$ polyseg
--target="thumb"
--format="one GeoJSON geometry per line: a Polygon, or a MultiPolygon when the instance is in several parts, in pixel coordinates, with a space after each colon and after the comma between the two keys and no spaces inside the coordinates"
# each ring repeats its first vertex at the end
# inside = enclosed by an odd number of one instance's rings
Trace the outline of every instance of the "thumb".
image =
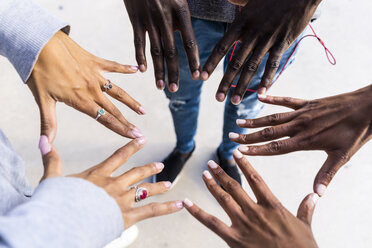
{"type": "Polygon", "coordinates": [[[45,179],[49,178],[62,176],[62,162],[59,154],[55,147],[47,143],[46,137],[45,136],[41,136],[40,143],[40,148],[42,155],[42,159],[44,167],[44,172],[43,176],[41,180],[42,181],[45,179]]]}
{"type": "Polygon", "coordinates": [[[47,137],[49,142],[53,143],[54,140],[56,135],[57,129],[56,107],[56,102],[51,99],[43,101],[40,101],[39,107],[40,111],[41,129],[41,133],[42,137],[43,135],[47,137]]]}
{"type": "Polygon", "coordinates": [[[297,216],[298,219],[311,226],[312,218],[315,208],[316,204],[319,198],[319,197],[317,194],[313,193],[309,194],[308,194],[301,203],[298,209],[297,216]]]}

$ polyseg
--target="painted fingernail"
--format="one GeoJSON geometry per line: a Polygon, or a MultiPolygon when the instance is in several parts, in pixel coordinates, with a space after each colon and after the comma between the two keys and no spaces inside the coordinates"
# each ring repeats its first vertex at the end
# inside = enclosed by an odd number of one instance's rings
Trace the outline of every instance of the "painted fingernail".
{"type": "Polygon", "coordinates": [[[313,194],[311,197],[311,199],[314,204],[315,206],[319,198],[318,194],[313,194]]]}
{"type": "Polygon", "coordinates": [[[145,144],[146,142],[146,137],[142,136],[143,137],[137,138],[138,143],[141,144],[145,144]]]}
{"type": "Polygon", "coordinates": [[[135,71],[138,71],[139,67],[137,66],[131,66],[131,69],[135,71]]]}
{"type": "Polygon", "coordinates": [[[258,89],[258,93],[257,91],[258,95],[264,95],[265,97],[267,89],[266,87],[261,87],[263,88],[258,89]]]}
{"type": "Polygon", "coordinates": [[[157,84],[157,88],[160,90],[163,90],[165,88],[165,84],[163,80],[158,80],[156,84],[157,84]]]}
{"type": "Polygon", "coordinates": [[[207,164],[208,164],[208,166],[212,169],[216,169],[218,166],[216,162],[212,160],[209,160],[207,164]]]}
{"type": "Polygon", "coordinates": [[[198,80],[200,77],[200,72],[197,70],[198,71],[194,71],[192,75],[192,76],[194,80],[198,80]]]}
{"type": "Polygon", "coordinates": [[[235,150],[234,149],[233,154],[236,158],[240,159],[244,156],[243,155],[239,150],[235,150]]]}
{"type": "Polygon", "coordinates": [[[327,188],[324,184],[318,184],[317,186],[316,184],[315,190],[317,194],[321,197],[324,195],[327,188]]]}
{"type": "Polygon", "coordinates": [[[209,171],[205,170],[203,173],[203,176],[207,179],[209,180],[213,178],[212,177],[209,171]]]}
{"type": "Polygon", "coordinates": [[[239,151],[245,153],[243,152],[248,152],[249,148],[250,147],[245,146],[242,146],[238,147],[238,149],[239,151]]]}
{"type": "Polygon", "coordinates": [[[178,201],[177,203],[176,201],[176,207],[180,209],[181,209],[185,206],[184,205],[182,201],[178,201]]]}
{"type": "Polygon", "coordinates": [[[175,92],[179,89],[178,88],[177,84],[173,83],[171,83],[169,87],[169,88],[171,92],[175,92]]]}
{"type": "Polygon", "coordinates": [[[139,129],[137,128],[133,128],[132,131],[132,135],[136,137],[137,138],[143,137],[143,135],[139,129]]]}
{"type": "Polygon", "coordinates": [[[266,95],[258,94],[258,98],[263,99],[265,99],[267,96],[266,95]]]}
{"type": "Polygon", "coordinates": [[[140,106],[139,108],[139,112],[144,115],[145,113],[146,115],[146,111],[143,106],[140,106]]]}
{"type": "Polygon", "coordinates": [[[162,163],[155,163],[155,166],[157,170],[162,170],[164,168],[164,164],[162,163]]]}
{"type": "Polygon", "coordinates": [[[246,124],[246,120],[244,119],[237,119],[236,122],[237,125],[242,125],[246,124]]]}
{"type": "Polygon", "coordinates": [[[208,80],[209,76],[209,74],[205,71],[204,70],[201,74],[201,77],[203,81],[204,81],[208,80]]]}
{"type": "Polygon", "coordinates": [[[192,207],[193,205],[193,203],[187,198],[185,198],[183,202],[187,207],[192,207]]]}
{"type": "Polygon", "coordinates": [[[219,93],[216,95],[216,99],[221,102],[224,101],[225,97],[225,94],[223,93],[219,93]]]}
{"type": "Polygon", "coordinates": [[[240,103],[241,101],[241,97],[237,95],[235,95],[231,98],[231,102],[236,105],[240,103]]]}
{"type": "Polygon", "coordinates": [[[41,135],[40,138],[39,143],[39,147],[40,151],[43,156],[47,154],[51,151],[51,146],[49,142],[48,137],[44,135],[41,135]]]}
{"type": "Polygon", "coordinates": [[[229,138],[231,139],[235,139],[239,138],[239,134],[232,132],[229,133],[229,138]]]}
{"type": "Polygon", "coordinates": [[[165,187],[169,189],[171,187],[172,183],[168,181],[167,181],[165,182],[164,183],[165,187]]]}
{"type": "Polygon", "coordinates": [[[140,64],[139,66],[139,70],[142,72],[145,72],[146,70],[146,66],[144,64],[140,64]]]}

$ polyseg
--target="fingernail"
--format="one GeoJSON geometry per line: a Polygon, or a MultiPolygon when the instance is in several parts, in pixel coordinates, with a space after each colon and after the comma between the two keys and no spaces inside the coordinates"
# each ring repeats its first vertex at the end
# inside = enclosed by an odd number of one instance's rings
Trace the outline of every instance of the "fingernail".
{"type": "Polygon", "coordinates": [[[229,133],[229,138],[231,139],[235,139],[239,138],[239,134],[232,132],[229,133]]]}
{"type": "Polygon", "coordinates": [[[168,181],[167,181],[165,182],[164,183],[165,187],[169,189],[171,187],[172,183],[168,181]]]}
{"type": "Polygon", "coordinates": [[[137,138],[143,137],[143,135],[138,128],[133,128],[132,133],[132,135],[136,137],[137,138]]]}
{"type": "Polygon", "coordinates": [[[158,80],[157,83],[157,88],[161,90],[163,90],[165,88],[165,84],[163,80],[158,80]]]}
{"type": "Polygon", "coordinates": [[[313,194],[311,197],[311,199],[314,204],[315,206],[319,198],[318,194],[313,194]]]}
{"type": "Polygon", "coordinates": [[[216,95],[216,99],[221,102],[224,101],[225,97],[225,94],[223,93],[219,93],[216,95]]]}
{"type": "Polygon", "coordinates": [[[246,124],[246,120],[244,119],[237,119],[236,122],[237,125],[242,125],[246,124]]]}
{"type": "Polygon", "coordinates": [[[177,84],[173,83],[171,83],[169,89],[170,87],[170,91],[173,92],[175,92],[179,89],[178,88],[177,84]]]}
{"type": "Polygon", "coordinates": [[[177,203],[176,201],[176,207],[180,209],[183,209],[184,205],[182,201],[178,201],[177,203]]]}
{"type": "Polygon", "coordinates": [[[265,97],[267,89],[266,87],[261,87],[263,88],[258,89],[258,93],[257,91],[258,95],[264,95],[265,97]]]}
{"type": "Polygon", "coordinates": [[[137,139],[137,140],[139,144],[145,144],[146,142],[146,138],[143,136],[137,139]]]}
{"type": "Polygon", "coordinates": [[[144,115],[145,113],[146,115],[146,111],[143,106],[140,106],[139,108],[139,112],[144,115]]]}
{"type": "Polygon", "coordinates": [[[131,66],[131,69],[135,71],[138,71],[139,67],[138,69],[138,66],[131,66]]]}
{"type": "Polygon", "coordinates": [[[263,99],[265,99],[267,96],[266,95],[258,94],[258,98],[263,99]]]}
{"type": "Polygon", "coordinates": [[[198,71],[194,71],[192,75],[192,76],[194,80],[198,80],[200,77],[200,72],[197,70],[198,71]]]}
{"type": "Polygon", "coordinates": [[[142,65],[139,65],[139,69],[141,72],[145,72],[146,70],[146,66],[144,64],[140,64],[142,65]]]}
{"type": "Polygon", "coordinates": [[[238,149],[239,151],[245,153],[243,152],[248,152],[249,148],[250,147],[245,146],[242,146],[238,147],[238,149]]]}
{"type": "Polygon", "coordinates": [[[43,156],[50,152],[51,150],[51,146],[49,142],[48,137],[44,135],[41,135],[40,138],[39,143],[39,147],[40,151],[43,156]]]}
{"type": "Polygon", "coordinates": [[[324,195],[327,188],[324,184],[318,184],[317,186],[316,184],[315,190],[317,194],[321,197],[324,195]]]}
{"type": "Polygon", "coordinates": [[[213,178],[212,177],[209,171],[205,170],[203,173],[203,176],[207,179],[209,180],[213,178]]]}
{"type": "Polygon", "coordinates": [[[162,170],[164,168],[164,164],[162,163],[155,163],[155,166],[157,170],[162,170]]]}
{"type": "Polygon", "coordinates": [[[240,159],[244,156],[243,155],[239,150],[235,150],[234,149],[233,154],[236,158],[240,159]]]}
{"type": "Polygon", "coordinates": [[[201,77],[203,81],[204,81],[208,80],[209,74],[205,71],[204,70],[201,74],[201,77]]]}
{"type": "Polygon", "coordinates": [[[231,98],[231,102],[236,105],[240,103],[241,101],[241,97],[237,95],[235,95],[231,98]]]}
{"type": "Polygon", "coordinates": [[[207,164],[208,164],[208,166],[212,169],[216,169],[218,166],[216,162],[212,160],[209,160],[207,164]]]}
{"type": "Polygon", "coordinates": [[[185,198],[183,202],[187,207],[192,207],[193,205],[193,203],[187,198],[185,198]]]}

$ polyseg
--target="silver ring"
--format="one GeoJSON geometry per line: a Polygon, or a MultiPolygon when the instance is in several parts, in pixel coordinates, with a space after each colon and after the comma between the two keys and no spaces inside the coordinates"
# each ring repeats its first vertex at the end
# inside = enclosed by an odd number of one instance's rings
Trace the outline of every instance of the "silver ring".
{"type": "Polygon", "coordinates": [[[97,120],[102,116],[105,114],[105,110],[103,108],[97,111],[97,115],[95,119],[96,120],[97,120]]]}
{"type": "Polygon", "coordinates": [[[136,187],[132,187],[136,190],[135,195],[135,202],[138,202],[147,198],[148,194],[148,190],[146,188],[142,187],[134,186],[136,187]]]}
{"type": "Polygon", "coordinates": [[[103,87],[106,92],[112,89],[113,87],[113,86],[110,80],[108,80],[108,81],[103,87]]]}

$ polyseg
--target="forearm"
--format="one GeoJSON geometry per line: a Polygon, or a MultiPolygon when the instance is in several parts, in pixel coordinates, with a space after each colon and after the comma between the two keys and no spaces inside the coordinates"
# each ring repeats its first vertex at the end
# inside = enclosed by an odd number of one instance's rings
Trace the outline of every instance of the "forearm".
{"type": "Polygon", "coordinates": [[[17,207],[9,212],[4,216],[0,217],[0,246],[11,247],[17,248],[18,247],[57,247],[102,247],[110,241],[119,236],[123,229],[123,224],[121,211],[114,199],[109,196],[104,190],[83,179],[58,177],[59,178],[48,179],[43,181],[36,190],[30,201],[17,207]]]}
{"type": "Polygon", "coordinates": [[[66,33],[70,30],[66,23],[53,16],[46,11],[31,0],[2,0],[0,3],[0,54],[8,58],[13,65],[24,82],[26,82],[29,76],[41,50],[44,46],[57,31],[63,29],[66,33]]]}

